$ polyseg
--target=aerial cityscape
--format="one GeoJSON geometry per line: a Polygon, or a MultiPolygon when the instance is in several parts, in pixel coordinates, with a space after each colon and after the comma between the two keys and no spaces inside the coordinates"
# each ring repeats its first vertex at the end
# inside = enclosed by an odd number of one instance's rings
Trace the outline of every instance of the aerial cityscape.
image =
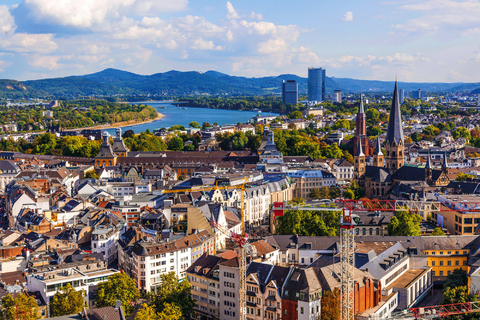
{"type": "Polygon", "coordinates": [[[356,3],[352,1],[336,3],[301,1],[236,2],[139,0],[3,0],[0,9],[0,320],[49,320],[283,320],[480,319],[480,103],[479,54],[480,1],[440,0],[356,3]]]}

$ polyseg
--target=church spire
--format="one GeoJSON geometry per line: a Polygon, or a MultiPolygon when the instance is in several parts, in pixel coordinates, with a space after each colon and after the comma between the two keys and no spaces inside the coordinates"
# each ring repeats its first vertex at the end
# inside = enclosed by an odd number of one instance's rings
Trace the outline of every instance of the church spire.
{"type": "Polygon", "coordinates": [[[430,154],[430,152],[428,152],[427,161],[425,168],[426,169],[432,169],[431,159],[430,154]]]}
{"type": "Polygon", "coordinates": [[[395,82],[395,86],[393,96],[392,105],[390,113],[389,122],[386,137],[387,143],[391,145],[395,143],[395,145],[399,145],[401,140],[403,145],[404,139],[400,106],[398,92],[397,82],[395,82]]]}
{"type": "Polygon", "coordinates": [[[358,142],[357,150],[355,154],[355,156],[361,157],[365,157],[365,154],[363,153],[361,139],[359,139],[358,142]]]}
{"type": "Polygon", "coordinates": [[[446,173],[448,173],[448,169],[447,154],[445,150],[444,153],[444,154],[442,166],[442,171],[446,173]]]}
{"type": "Polygon", "coordinates": [[[377,137],[377,139],[375,141],[375,148],[374,155],[383,155],[383,151],[382,153],[379,137],[377,137]]]}
{"type": "Polygon", "coordinates": [[[363,102],[363,98],[361,94],[360,99],[360,101],[359,112],[357,112],[361,114],[365,113],[364,108],[363,102]]]}

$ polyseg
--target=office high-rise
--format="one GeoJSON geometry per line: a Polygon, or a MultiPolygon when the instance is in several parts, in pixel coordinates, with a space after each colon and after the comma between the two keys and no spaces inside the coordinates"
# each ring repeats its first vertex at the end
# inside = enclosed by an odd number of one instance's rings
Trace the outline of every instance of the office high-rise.
{"type": "Polygon", "coordinates": [[[405,93],[404,89],[399,89],[399,100],[400,104],[403,104],[405,95],[405,93]]]}
{"type": "Polygon", "coordinates": [[[285,104],[291,103],[290,104],[294,105],[298,103],[298,83],[294,80],[283,80],[282,87],[282,102],[285,104]]]}
{"type": "Polygon", "coordinates": [[[308,68],[308,101],[314,101],[321,102],[325,101],[325,90],[326,76],[326,72],[325,68],[308,68]]]}
{"type": "Polygon", "coordinates": [[[334,95],[332,101],[336,103],[342,103],[342,94],[341,90],[334,90],[334,95]]]}

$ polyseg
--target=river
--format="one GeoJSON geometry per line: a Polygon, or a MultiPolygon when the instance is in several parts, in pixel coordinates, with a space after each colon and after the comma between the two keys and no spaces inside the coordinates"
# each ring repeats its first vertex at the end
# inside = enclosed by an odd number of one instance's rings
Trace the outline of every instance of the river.
{"type": "MultiPolygon", "coordinates": [[[[160,113],[164,115],[162,119],[147,123],[122,127],[122,131],[132,130],[136,133],[140,133],[148,129],[151,131],[163,128],[167,128],[176,125],[183,125],[184,127],[188,127],[190,122],[195,121],[202,125],[203,122],[208,122],[212,124],[216,122],[220,125],[230,124],[245,123],[253,117],[257,115],[258,112],[254,111],[244,111],[220,109],[200,108],[193,108],[180,106],[186,109],[181,109],[168,102],[148,101],[150,102],[136,102],[136,104],[146,104],[152,106],[160,113]]],[[[115,132],[115,128],[106,130],[113,135],[115,132]]],[[[275,113],[261,113],[261,115],[279,115],[275,113]]]]}

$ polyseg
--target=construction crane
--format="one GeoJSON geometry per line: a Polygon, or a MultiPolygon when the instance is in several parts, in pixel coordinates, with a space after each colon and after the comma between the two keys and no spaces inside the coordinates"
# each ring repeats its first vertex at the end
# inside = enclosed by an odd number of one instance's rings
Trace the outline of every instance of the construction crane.
{"type": "MultiPolygon", "coordinates": [[[[274,211],[299,210],[326,211],[342,211],[340,226],[340,242],[341,286],[341,320],[354,320],[354,264],[355,244],[354,237],[355,233],[354,228],[355,224],[352,218],[352,212],[357,211],[398,211],[407,210],[418,213],[420,211],[447,211],[480,212],[480,202],[424,201],[394,200],[377,200],[337,200],[331,203],[329,208],[325,204],[316,206],[296,205],[298,206],[279,205],[274,207],[274,211]]],[[[411,319],[417,319],[451,315],[456,314],[474,312],[480,312],[480,302],[470,302],[472,303],[455,304],[446,306],[442,306],[408,309],[411,319]]],[[[399,314],[405,319],[405,313],[399,314]]],[[[275,212],[275,216],[279,215],[275,212]]]]}
{"type": "MultiPolygon", "coordinates": [[[[248,236],[245,232],[245,219],[244,204],[246,184],[249,178],[246,177],[241,184],[224,186],[219,186],[217,182],[214,186],[201,186],[185,189],[180,189],[164,190],[163,193],[187,193],[195,191],[229,190],[240,190],[240,214],[241,228],[240,235],[233,232],[229,234],[220,226],[214,221],[209,222],[212,226],[223,234],[227,235],[238,247],[239,269],[240,278],[239,295],[240,320],[246,320],[246,285],[247,259],[248,236]]],[[[217,237],[215,235],[215,251],[216,249],[216,241],[217,237]]]]}

